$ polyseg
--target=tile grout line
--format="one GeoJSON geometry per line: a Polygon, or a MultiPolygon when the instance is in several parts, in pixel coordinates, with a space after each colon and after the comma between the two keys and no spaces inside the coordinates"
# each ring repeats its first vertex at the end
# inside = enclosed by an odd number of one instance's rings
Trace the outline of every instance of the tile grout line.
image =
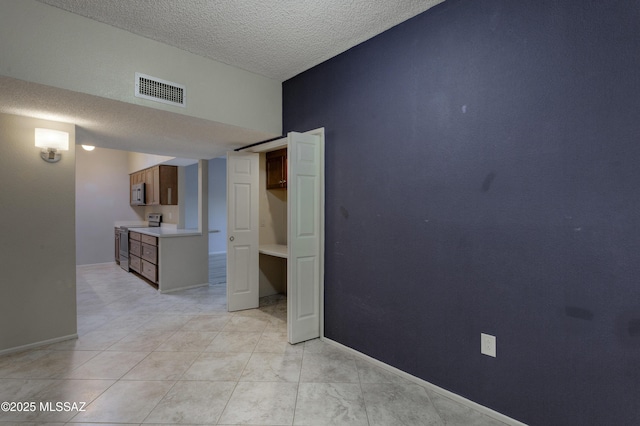
{"type": "Polygon", "coordinates": [[[304,358],[306,353],[306,342],[303,343],[303,346],[302,355],[300,367],[300,372],[299,372],[297,385],[296,396],[294,404],[294,415],[292,421],[292,425],[295,425],[295,421],[296,415],[298,411],[298,400],[300,392],[300,388],[302,377],[302,371],[304,362],[304,358]]]}
{"type": "MultiPolygon", "coordinates": [[[[94,359],[95,358],[115,351],[109,349],[119,342],[136,333],[142,337],[141,330],[148,326],[152,329],[155,321],[159,326],[158,333],[166,333],[159,342],[150,350],[145,350],[146,355],[118,377],[100,385],[80,384],[81,381],[102,380],[107,379],[71,378],[62,378],[58,376],[52,378],[32,379],[19,379],[34,381],[51,382],[53,387],[57,383],[79,383],[75,388],[72,384],[66,385],[73,395],[86,396],[92,395],[91,404],[95,404],[98,399],[103,398],[100,407],[105,411],[96,411],[96,415],[88,418],[95,418],[90,423],[99,422],[99,419],[111,418],[110,412],[117,406],[111,406],[110,397],[104,399],[103,395],[119,383],[150,381],[148,388],[152,397],[145,400],[144,410],[138,410],[138,416],[149,410],[142,420],[138,420],[135,424],[142,426],[144,422],[153,420],[156,416],[164,421],[172,420],[159,415],[160,411],[173,414],[178,412],[181,407],[168,400],[166,404],[161,403],[175,388],[177,393],[181,395],[178,382],[184,382],[188,371],[196,364],[201,357],[208,353],[207,349],[220,334],[220,330],[216,329],[207,345],[208,335],[179,336],[183,332],[210,332],[208,326],[222,329],[234,318],[239,315],[221,311],[220,304],[215,301],[222,296],[218,293],[196,292],[186,293],[182,297],[172,298],[160,297],[156,299],[146,299],[148,292],[131,291],[132,298],[124,297],[119,300],[127,300],[123,303],[113,302],[111,310],[101,310],[97,303],[93,312],[86,310],[85,314],[79,316],[79,322],[83,324],[96,325],[101,319],[105,321],[102,326],[97,328],[102,331],[91,336],[87,344],[101,349],[95,350],[68,350],[64,352],[81,354],[85,351],[95,352],[93,356],[86,360],[79,356],[81,363],[68,372],[75,371],[93,361],[98,370],[87,368],[87,378],[103,369],[107,373],[112,370],[94,359]],[[162,365],[170,367],[161,371],[148,360],[153,356],[164,352],[177,354],[174,356],[159,356],[163,361],[162,365]],[[128,380],[123,379],[145,361],[149,361],[145,367],[139,371],[143,374],[130,377],[142,377],[142,379],[128,380]],[[109,330],[108,323],[113,323],[114,327],[125,324],[126,334],[122,336],[115,332],[109,330]],[[203,317],[202,322],[193,322],[194,328],[204,325],[204,330],[185,330],[186,324],[198,317],[203,317]],[[163,383],[162,388],[166,387],[166,392],[151,392],[156,385],[152,382],[163,383]],[[174,377],[170,383],[161,377],[174,377]],[[172,366],[179,366],[182,371],[174,375],[177,369],[172,366]],[[144,377],[160,377],[159,381],[155,379],[149,380],[144,377]],[[213,319],[217,316],[225,317],[225,320],[213,319]],[[175,343],[167,344],[172,338],[176,338],[175,343]],[[120,316],[115,315],[116,309],[120,309],[120,316]],[[164,346],[173,350],[159,350],[164,346]],[[141,302],[139,309],[136,303],[141,302]],[[191,359],[184,359],[187,355],[191,359]],[[89,393],[90,387],[94,390],[89,393]],[[160,302],[155,306],[156,300],[160,302]],[[182,350],[196,348],[195,350],[182,350]],[[210,322],[205,318],[211,318],[210,322]],[[219,325],[224,322],[223,327],[219,325]]],[[[310,420],[305,417],[307,408],[313,408],[307,403],[317,401],[301,395],[301,387],[312,391],[315,383],[327,384],[334,383],[358,383],[359,389],[365,412],[351,419],[363,425],[373,425],[378,421],[376,400],[388,390],[382,385],[379,390],[382,394],[378,395],[378,383],[382,384],[389,383],[388,378],[376,375],[370,376],[375,371],[369,371],[368,364],[359,364],[358,358],[347,352],[351,361],[355,363],[355,372],[357,376],[357,382],[350,375],[337,382],[325,374],[318,375],[314,374],[316,365],[321,362],[322,357],[315,358],[315,354],[325,354],[329,356],[333,347],[326,346],[318,342],[303,342],[301,350],[295,357],[299,362],[297,381],[290,381],[289,385],[281,387],[265,385],[265,389],[272,387],[274,389],[286,389],[293,398],[289,397],[287,405],[292,408],[292,418],[288,421],[284,418],[282,424],[294,425],[298,422],[302,423],[310,420]],[[365,396],[366,391],[372,399],[372,404],[368,405],[365,396]],[[305,361],[309,364],[307,374],[303,377],[305,361]],[[302,382],[305,377],[310,378],[312,382],[302,382]],[[376,384],[373,388],[368,382],[376,384]],[[295,387],[295,395],[291,395],[295,387]]],[[[266,309],[257,308],[262,312],[256,312],[246,317],[266,320],[267,324],[261,330],[256,343],[243,349],[249,354],[244,364],[237,367],[238,374],[223,387],[228,394],[228,398],[220,398],[225,395],[216,393],[217,408],[221,410],[217,417],[209,416],[201,419],[209,424],[220,424],[226,411],[236,407],[236,402],[244,404],[248,401],[240,390],[252,388],[260,378],[275,385],[283,383],[277,378],[291,378],[291,365],[287,364],[287,373],[278,367],[280,363],[280,357],[286,358],[288,351],[280,352],[281,339],[271,335],[275,332],[282,333],[282,318],[280,309],[270,309],[270,305],[265,305],[266,309]],[[274,364],[261,362],[250,364],[256,356],[260,361],[267,360],[272,360],[274,364]],[[271,321],[271,317],[277,318],[277,321],[271,321]],[[234,399],[231,397],[238,392],[234,399]],[[273,315],[276,310],[278,315],[273,315]],[[277,341],[279,346],[274,346],[277,341]]],[[[201,381],[209,383],[220,382],[218,374],[206,374],[212,370],[205,364],[203,370],[192,370],[197,374],[191,374],[195,381],[201,381]],[[197,373],[202,371],[202,375],[197,373]]],[[[132,359],[128,359],[126,352],[143,352],[138,350],[124,350],[123,358],[113,355],[114,365],[121,361],[126,361],[126,367],[132,359]]],[[[444,424],[444,418],[437,409],[432,420],[443,422],[437,424],[444,424]]],[[[120,286],[117,282],[113,287],[113,291],[118,291],[122,288],[129,286],[129,282],[124,281],[120,286]]],[[[351,405],[350,399],[342,399],[337,402],[339,406],[347,407],[351,405]]],[[[72,426],[74,421],[83,421],[76,414],[64,423],[72,426]]],[[[64,361],[65,355],[52,357],[53,366],[64,364],[54,361],[59,358],[64,361]]],[[[427,391],[428,403],[435,408],[433,404],[435,397],[427,391]]],[[[215,351],[222,351],[233,348],[231,346],[215,346],[215,351]]],[[[238,336],[233,345],[249,341],[245,338],[238,336]]],[[[203,397],[203,404],[210,406],[211,396],[203,397]]],[[[40,372],[47,373],[45,366],[34,364],[40,372]]],[[[33,395],[40,395],[36,385],[30,388],[33,395]]],[[[107,293],[98,291],[98,296],[105,295],[104,300],[108,300],[111,296],[107,293]]],[[[22,357],[29,364],[38,360],[27,357],[22,357]]],[[[111,395],[121,394],[118,390],[123,388],[118,388],[111,391],[111,395]]],[[[444,405],[442,411],[444,416],[450,413],[444,405]]],[[[91,292],[87,291],[83,297],[92,297],[91,292]]],[[[119,416],[117,420],[126,421],[126,416],[119,416]]],[[[126,399],[120,399],[126,404],[129,398],[127,395],[126,399]]],[[[256,406],[256,414],[263,412],[256,406]]],[[[233,416],[234,410],[229,412],[230,420],[233,416]]],[[[96,281],[94,285],[103,285],[103,283],[96,281]]],[[[135,338],[131,338],[129,343],[135,343],[135,338]]],[[[132,389],[137,389],[141,385],[134,385],[132,389]]],[[[236,327],[234,332],[242,334],[236,327]]],[[[352,384],[350,388],[355,392],[355,388],[352,384]]],[[[241,320],[236,326],[244,324],[241,320]]],[[[210,389],[205,384],[203,389],[210,389]]],[[[318,413],[325,416],[329,413],[318,413]]],[[[193,389],[200,389],[199,385],[193,389]]],[[[265,413],[272,413],[273,409],[265,413]]],[[[254,421],[259,422],[257,416],[254,421]]],[[[318,402],[325,401],[321,398],[318,402]]]]}
{"type": "MultiPolygon", "coordinates": [[[[150,351],[148,354],[116,379],[115,379],[113,383],[91,401],[91,403],[87,404],[87,410],[91,405],[91,404],[97,400],[116,384],[121,382],[123,377],[127,374],[134,368],[150,356],[153,351],[150,351]]],[[[126,336],[114,343],[103,350],[98,354],[91,359],[95,358],[100,354],[107,352],[109,348],[126,337],[126,336]]],[[[77,416],[81,413],[77,413],[69,419],[69,423],[77,416]]],[[[142,324],[141,326],[131,331],[133,332],[136,331],[145,324],[142,324]]],[[[167,393],[172,389],[176,382],[167,390],[167,393]]],[[[137,352],[135,351],[120,351],[123,352],[137,352]]],[[[88,380],[94,380],[92,379],[85,379],[88,380]]],[[[147,323],[151,321],[150,319],[147,323]]],[[[145,419],[149,416],[147,415],[145,419]]]]}
{"type": "Polygon", "coordinates": [[[358,376],[358,382],[360,390],[362,397],[367,423],[370,426],[371,424],[369,416],[368,404],[367,403],[364,390],[362,386],[362,379],[360,373],[360,367],[359,369],[357,359],[353,358],[358,376]]]}
{"type": "MultiPolygon", "coordinates": [[[[246,364],[243,367],[243,368],[238,377],[231,392],[230,391],[229,397],[226,402],[217,419],[215,424],[217,425],[220,421],[226,410],[233,395],[239,384],[243,374],[255,350],[255,345],[252,350],[251,354],[247,360],[246,364]]],[[[260,335],[262,336],[263,331],[260,335]]]]}

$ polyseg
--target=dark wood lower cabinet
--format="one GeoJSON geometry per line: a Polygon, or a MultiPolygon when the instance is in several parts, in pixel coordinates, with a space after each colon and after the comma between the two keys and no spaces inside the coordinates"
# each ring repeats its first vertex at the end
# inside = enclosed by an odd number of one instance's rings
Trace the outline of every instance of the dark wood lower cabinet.
{"type": "Polygon", "coordinates": [[[130,269],[150,281],[154,284],[158,285],[158,241],[157,237],[147,235],[134,232],[129,232],[129,238],[130,248],[129,252],[130,256],[130,269]]]}
{"type": "Polygon", "coordinates": [[[157,283],[157,265],[154,264],[145,260],[141,260],[142,266],[142,270],[141,274],[146,278],[155,283],[157,283]]]}
{"type": "Polygon", "coordinates": [[[130,255],[130,265],[129,263],[130,270],[132,270],[138,273],[141,273],[141,260],[139,257],[130,255]]]}

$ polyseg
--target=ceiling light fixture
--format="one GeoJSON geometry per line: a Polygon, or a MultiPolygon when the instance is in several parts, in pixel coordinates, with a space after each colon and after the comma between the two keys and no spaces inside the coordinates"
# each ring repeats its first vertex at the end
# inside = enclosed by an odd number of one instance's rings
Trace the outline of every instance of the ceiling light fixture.
{"type": "Polygon", "coordinates": [[[59,151],[69,151],[69,134],[66,132],[48,129],[39,128],[35,128],[35,146],[42,149],[41,154],[41,158],[45,161],[52,163],[58,162],[61,158],[61,154],[59,151]]]}
{"type": "Polygon", "coordinates": [[[83,145],[85,144],[81,145],[84,150],[89,151],[93,151],[95,148],[95,146],[89,145],[83,145]]]}

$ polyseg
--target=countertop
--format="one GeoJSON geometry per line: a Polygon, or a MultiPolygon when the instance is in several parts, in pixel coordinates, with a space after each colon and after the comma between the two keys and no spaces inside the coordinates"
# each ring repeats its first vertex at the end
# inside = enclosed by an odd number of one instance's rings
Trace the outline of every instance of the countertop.
{"type": "Polygon", "coordinates": [[[129,231],[137,232],[139,233],[157,237],[162,238],[171,237],[199,236],[203,234],[196,229],[178,229],[173,227],[169,227],[161,226],[163,227],[129,228],[129,231]]]}
{"type": "Polygon", "coordinates": [[[147,227],[149,222],[145,221],[140,221],[130,220],[128,221],[118,221],[114,222],[114,227],[118,228],[123,226],[126,227],[147,227]]]}
{"type": "Polygon", "coordinates": [[[266,244],[264,245],[259,245],[259,253],[282,258],[288,258],[288,249],[287,245],[271,244],[266,244]]]}

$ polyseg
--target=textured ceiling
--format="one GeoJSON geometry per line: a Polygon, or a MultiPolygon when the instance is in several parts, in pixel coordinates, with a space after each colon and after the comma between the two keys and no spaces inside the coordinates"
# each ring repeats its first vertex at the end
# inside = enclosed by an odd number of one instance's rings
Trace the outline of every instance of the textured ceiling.
{"type": "Polygon", "coordinates": [[[224,1],[206,0],[37,0],[42,2],[187,51],[281,81],[288,79],[436,5],[444,0],[228,0],[224,1]]]}
{"type": "Polygon", "coordinates": [[[100,147],[193,159],[210,159],[225,155],[225,152],[275,136],[202,119],[71,91],[0,76],[0,113],[12,114],[76,124],[76,143],[96,145],[100,147]]]}
{"type": "MultiPolygon", "coordinates": [[[[444,0],[37,0],[42,2],[187,51],[280,81],[290,78],[430,8],[444,0]]],[[[187,158],[208,159],[223,155],[227,151],[276,136],[201,119],[0,76],[0,112],[77,124],[76,142],[108,148],[187,158]]]]}

